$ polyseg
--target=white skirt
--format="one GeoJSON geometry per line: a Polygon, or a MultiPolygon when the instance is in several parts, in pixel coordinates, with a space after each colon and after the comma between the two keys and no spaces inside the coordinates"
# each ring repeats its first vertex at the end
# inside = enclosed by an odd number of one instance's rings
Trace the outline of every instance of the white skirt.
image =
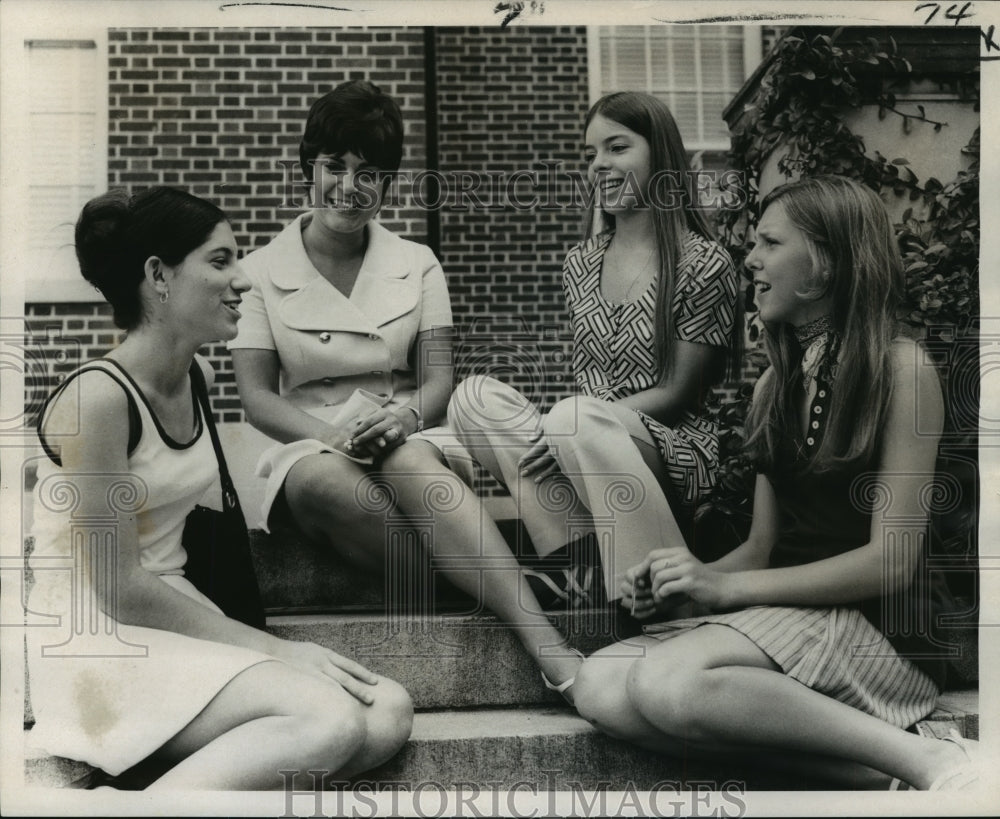
{"type": "MultiPolygon", "coordinates": [[[[120,624],[96,611],[97,616],[75,624],[68,607],[63,607],[59,625],[26,627],[31,706],[36,723],[28,734],[28,744],[47,753],[85,762],[116,776],[151,755],[192,721],[230,680],[249,667],[276,658],[250,649],[184,636],[170,631],[120,624]]],[[[186,579],[178,575],[160,575],[161,580],[212,609],[220,611],[186,579]]],[[[34,613],[55,614],[52,601],[59,599],[35,586],[28,606],[34,613]]]]}

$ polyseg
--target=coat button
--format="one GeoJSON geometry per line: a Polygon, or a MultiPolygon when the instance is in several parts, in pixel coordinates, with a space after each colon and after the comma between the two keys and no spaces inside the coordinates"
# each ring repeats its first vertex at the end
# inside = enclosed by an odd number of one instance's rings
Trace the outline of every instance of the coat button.
{"type": "Polygon", "coordinates": [[[327,343],[331,340],[332,336],[330,332],[322,332],[319,336],[319,341],[322,343],[327,343]]]}
{"type": "Polygon", "coordinates": [[[374,341],[378,339],[379,337],[378,335],[374,333],[370,333],[368,336],[369,339],[374,341]]]}

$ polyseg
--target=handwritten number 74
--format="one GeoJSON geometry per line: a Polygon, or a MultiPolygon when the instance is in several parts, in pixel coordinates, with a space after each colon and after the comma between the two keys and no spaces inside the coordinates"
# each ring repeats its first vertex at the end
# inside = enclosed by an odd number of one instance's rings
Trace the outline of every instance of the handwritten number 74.
{"type": "MultiPolygon", "coordinates": [[[[953,20],[956,27],[963,20],[974,16],[971,2],[967,2],[959,8],[957,3],[948,6],[944,13],[944,18],[948,20],[953,20]]],[[[928,2],[919,4],[913,10],[916,12],[930,10],[924,22],[925,25],[929,25],[941,9],[941,4],[936,2],[928,2]]]]}

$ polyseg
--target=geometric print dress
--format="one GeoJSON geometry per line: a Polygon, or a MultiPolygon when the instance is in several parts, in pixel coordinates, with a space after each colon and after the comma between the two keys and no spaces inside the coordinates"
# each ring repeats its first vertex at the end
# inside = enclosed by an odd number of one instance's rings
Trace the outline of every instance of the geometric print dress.
{"type": "MultiPolygon", "coordinates": [[[[658,380],[654,343],[653,317],[656,301],[655,279],[635,300],[611,304],[601,295],[600,282],[604,255],[614,234],[606,231],[574,247],[567,255],[563,268],[563,283],[574,334],[573,364],[576,381],[583,394],[611,402],[654,387],[658,380]]],[[[676,274],[672,309],[676,339],[727,348],[734,323],[739,274],[725,250],[717,244],[689,230],[683,238],[681,257],[676,274]]],[[[675,500],[688,509],[696,505],[715,485],[718,462],[718,427],[700,407],[685,411],[671,428],[641,412],[637,412],[656,444],[670,480],[675,500]]]]}

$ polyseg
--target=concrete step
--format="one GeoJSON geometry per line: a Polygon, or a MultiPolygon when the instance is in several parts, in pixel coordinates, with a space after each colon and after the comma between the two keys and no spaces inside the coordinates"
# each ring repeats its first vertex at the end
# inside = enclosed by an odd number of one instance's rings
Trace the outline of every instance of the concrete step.
{"type": "MultiPolygon", "coordinates": [[[[351,657],[378,673],[404,683],[418,709],[521,706],[563,703],[560,696],[545,689],[535,663],[511,631],[491,615],[449,615],[420,618],[362,614],[337,614],[329,615],[288,615],[268,617],[268,630],[282,638],[315,642],[351,657]]],[[[609,613],[593,610],[567,615],[552,615],[552,620],[573,646],[588,654],[613,641],[609,613]]]]}
{"type": "MultiPolygon", "coordinates": [[[[771,758],[759,754],[703,759],[656,754],[604,736],[569,709],[538,706],[529,708],[450,709],[416,713],[412,737],[397,756],[384,765],[355,778],[348,786],[381,790],[454,789],[508,790],[512,788],[571,791],[662,791],[699,789],[793,790],[880,789],[887,786],[886,778],[858,766],[845,765],[834,774],[820,777],[809,759],[798,756],[771,758]]],[[[917,727],[922,735],[941,736],[954,726],[971,738],[978,738],[978,690],[967,689],[943,694],[937,710],[917,727]]],[[[101,774],[83,763],[31,753],[26,756],[25,779],[27,786],[81,788],[99,782],[101,774]]],[[[609,816],[617,803],[599,804],[591,811],[609,816]]],[[[343,783],[325,781],[326,787],[344,787],[343,783]]],[[[132,787],[146,784],[133,780],[132,787]]]]}
{"type": "MultiPolygon", "coordinates": [[[[415,603],[414,597],[432,598],[439,611],[468,611],[475,608],[474,601],[457,589],[438,571],[409,589],[400,580],[428,574],[426,563],[413,561],[418,549],[416,544],[404,546],[381,575],[362,571],[349,564],[332,549],[306,540],[290,528],[279,528],[269,534],[260,529],[250,529],[251,552],[265,610],[270,613],[339,611],[384,611],[388,608],[412,607],[415,603]]],[[[516,554],[533,554],[527,535],[517,521],[502,515],[509,514],[510,498],[493,498],[484,506],[490,513],[498,516],[497,526],[516,554]]]]}
{"type": "Polygon", "coordinates": [[[30,730],[24,731],[25,784],[30,787],[79,789],[91,787],[101,775],[99,770],[85,763],[61,757],[51,756],[38,749],[32,747],[30,743],[30,730]]]}
{"type": "Polygon", "coordinates": [[[417,786],[445,790],[473,786],[485,790],[536,789],[542,791],[690,790],[696,783],[720,791],[726,782],[741,782],[748,790],[795,789],[818,786],[820,782],[757,768],[743,762],[720,765],[718,760],[683,759],[656,754],[603,735],[572,711],[536,708],[417,713],[410,741],[392,761],[352,782],[355,788],[369,782],[381,789],[391,787],[412,790],[417,786]]]}

